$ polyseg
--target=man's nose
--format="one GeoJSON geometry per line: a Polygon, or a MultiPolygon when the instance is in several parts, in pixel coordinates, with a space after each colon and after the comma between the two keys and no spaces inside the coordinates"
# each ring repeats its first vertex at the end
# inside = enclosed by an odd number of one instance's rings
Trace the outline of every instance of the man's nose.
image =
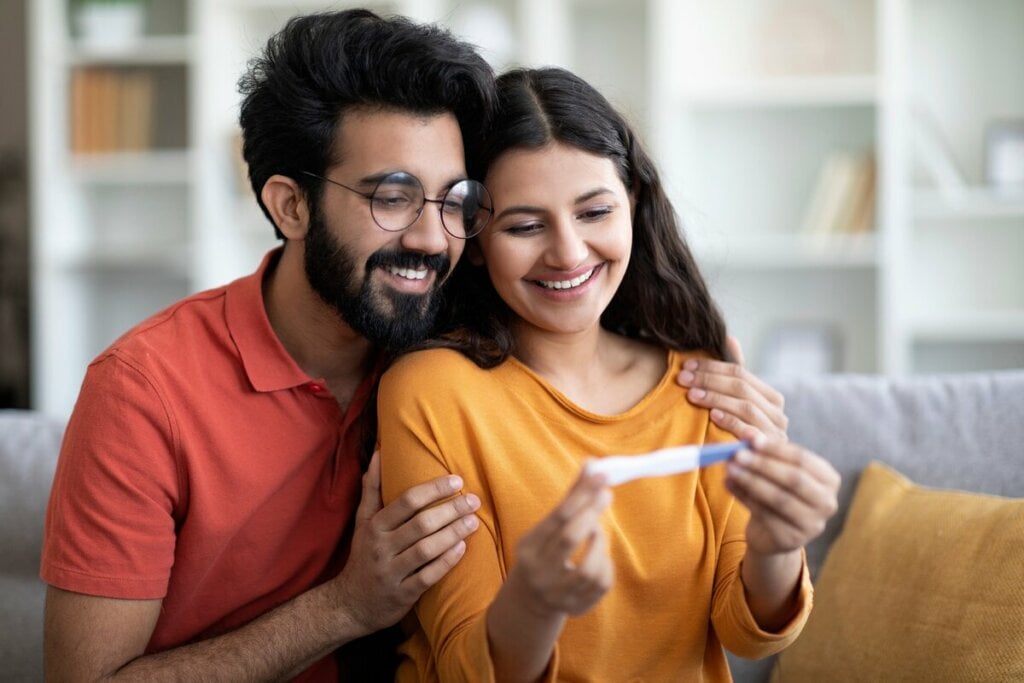
{"type": "Polygon", "coordinates": [[[443,224],[439,207],[429,202],[425,202],[418,217],[407,229],[402,232],[401,244],[404,249],[429,254],[445,253],[448,249],[448,237],[443,224]]]}

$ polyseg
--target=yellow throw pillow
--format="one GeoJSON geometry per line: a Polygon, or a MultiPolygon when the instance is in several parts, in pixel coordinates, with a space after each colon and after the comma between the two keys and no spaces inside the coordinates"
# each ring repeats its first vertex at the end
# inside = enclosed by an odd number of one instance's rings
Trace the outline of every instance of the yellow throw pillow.
{"type": "Polygon", "coordinates": [[[800,638],[779,657],[772,675],[772,682],[907,681],[1024,681],[1024,500],[920,487],[880,462],[871,462],[862,473],[843,530],[831,548],[816,584],[814,608],[800,638]]]}

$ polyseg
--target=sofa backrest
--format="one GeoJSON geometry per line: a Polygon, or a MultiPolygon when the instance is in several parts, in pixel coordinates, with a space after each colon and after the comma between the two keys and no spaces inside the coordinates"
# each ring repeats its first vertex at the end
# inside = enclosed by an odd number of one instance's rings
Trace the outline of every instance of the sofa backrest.
{"type": "Polygon", "coordinates": [[[0,644],[1,679],[8,681],[42,681],[42,629],[45,586],[38,577],[45,511],[63,431],[64,422],[26,411],[0,410],[0,550],[0,644]]]}
{"type": "Polygon", "coordinates": [[[841,527],[860,472],[872,458],[885,462],[920,485],[1024,498],[1024,371],[996,373],[948,375],[891,379],[874,376],[831,376],[773,383],[786,396],[786,412],[790,419],[790,439],[820,453],[838,469],[843,477],[839,511],[824,533],[808,550],[809,562],[815,573],[841,527]]]}

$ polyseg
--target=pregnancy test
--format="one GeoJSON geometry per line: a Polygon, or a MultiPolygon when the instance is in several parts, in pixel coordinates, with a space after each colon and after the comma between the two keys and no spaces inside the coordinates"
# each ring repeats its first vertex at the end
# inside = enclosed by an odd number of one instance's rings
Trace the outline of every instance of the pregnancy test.
{"type": "Polygon", "coordinates": [[[639,478],[665,476],[689,471],[725,460],[741,449],[749,448],[751,444],[747,440],[703,445],[691,445],[666,448],[641,455],[619,456],[609,456],[588,461],[585,467],[586,473],[602,473],[607,476],[609,485],[614,486],[639,478]]]}

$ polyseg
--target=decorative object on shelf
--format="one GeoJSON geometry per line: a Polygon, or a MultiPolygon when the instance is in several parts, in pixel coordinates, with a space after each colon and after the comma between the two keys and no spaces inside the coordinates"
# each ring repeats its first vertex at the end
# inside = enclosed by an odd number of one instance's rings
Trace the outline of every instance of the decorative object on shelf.
{"type": "Polygon", "coordinates": [[[917,160],[938,189],[948,199],[960,199],[966,191],[968,184],[965,176],[954,156],[951,146],[942,132],[935,118],[923,103],[917,102],[913,105],[911,125],[913,144],[917,160]]]}
{"type": "Polygon", "coordinates": [[[989,124],[986,130],[985,145],[985,181],[994,189],[1016,193],[1024,193],[1024,119],[1017,120],[998,120],[989,124]]]}
{"type": "Polygon", "coordinates": [[[132,45],[143,35],[145,23],[145,3],[141,0],[75,0],[74,5],[79,41],[86,47],[102,50],[114,50],[132,45]]]}
{"type": "Polygon", "coordinates": [[[768,378],[817,375],[841,371],[842,337],[834,325],[824,322],[799,322],[782,324],[772,328],[765,334],[760,346],[758,373],[768,378]]]}

